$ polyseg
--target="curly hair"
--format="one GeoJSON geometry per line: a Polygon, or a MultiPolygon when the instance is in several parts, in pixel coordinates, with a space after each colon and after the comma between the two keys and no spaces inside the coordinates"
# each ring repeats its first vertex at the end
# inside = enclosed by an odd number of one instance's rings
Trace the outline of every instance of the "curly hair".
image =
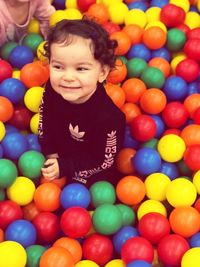
{"type": "Polygon", "coordinates": [[[80,36],[81,37],[92,40],[92,47],[95,59],[99,61],[101,64],[110,66],[112,69],[115,65],[116,57],[114,52],[117,45],[117,41],[109,39],[109,35],[106,30],[94,21],[87,18],[83,18],[82,20],[70,20],[64,19],[57,23],[49,32],[48,36],[47,41],[44,47],[45,51],[45,55],[49,58],[51,57],[51,44],[55,43],[59,43],[70,44],[73,38],[72,35],[80,36]]]}

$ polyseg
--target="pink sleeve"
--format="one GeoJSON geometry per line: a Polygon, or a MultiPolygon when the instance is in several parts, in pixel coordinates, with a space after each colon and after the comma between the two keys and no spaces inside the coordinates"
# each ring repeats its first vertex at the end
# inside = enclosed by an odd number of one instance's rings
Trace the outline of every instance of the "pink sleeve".
{"type": "Polygon", "coordinates": [[[5,26],[1,19],[1,15],[0,18],[0,46],[2,46],[7,40],[6,35],[6,31],[5,26]]]}
{"type": "Polygon", "coordinates": [[[39,0],[37,6],[35,13],[33,16],[40,22],[40,28],[41,32],[45,39],[46,39],[49,27],[49,17],[55,12],[55,8],[49,3],[49,0],[43,0],[41,1],[39,0]]]}

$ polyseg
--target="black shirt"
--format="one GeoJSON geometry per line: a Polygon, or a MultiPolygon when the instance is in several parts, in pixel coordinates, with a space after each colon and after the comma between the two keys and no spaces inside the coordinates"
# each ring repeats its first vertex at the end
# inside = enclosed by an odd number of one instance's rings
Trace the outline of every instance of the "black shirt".
{"type": "Polygon", "coordinates": [[[60,173],[60,177],[66,176],[69,182],[80,182],[89,186],[95,182],[101,180],[107,180],[115,184],[117,176],[114,164],[115,157],[121,148],[123,143],[125,126],[125,115],[112,101],[105,91],[103,85],[99,84],[96,91],[85,103],[79,104],[73,104],[68,102],[52,89],[49,81],[45,89],[40,109],[39,132],[39,141],[41,145],[42,151],[45,155],[57,153],[59,157],[58,161],[60,173]]]}

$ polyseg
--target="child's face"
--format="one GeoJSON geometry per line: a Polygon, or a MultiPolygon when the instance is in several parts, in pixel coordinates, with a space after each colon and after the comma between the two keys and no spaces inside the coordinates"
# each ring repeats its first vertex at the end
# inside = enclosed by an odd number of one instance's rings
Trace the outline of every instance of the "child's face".
{"type": "Polygon", "coordinates": [[[103,82],[107,76],[109,71],[109,66],[102,66],[99,61],[94,58],[91,47],[91,40],[87,39],[77,36],[73,36],[73,39],[71,43],[67,45],[64,44],[54,43],[51,46],[50,71],[50,78],[51,84],[54,90],[59,94],[66,100],[72,103],[78,104],[86,102],[94,92],[96,90],[97,82],[103,82]]]}

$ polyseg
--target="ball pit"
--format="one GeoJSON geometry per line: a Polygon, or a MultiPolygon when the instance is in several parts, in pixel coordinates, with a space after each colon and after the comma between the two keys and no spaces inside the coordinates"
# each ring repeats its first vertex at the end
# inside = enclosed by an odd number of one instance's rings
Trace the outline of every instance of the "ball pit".
{"type": "Polygon", "coordinates": [[[97,182],[89,188],[79,184],[68,184],[65,176],[50,182],[40,175],[44,160],[37,137],[39,118],[38,110],[45,84],[49,78],[49,70],[47,58],[43,54],[45,41],[40,33],[39,22],[33,19],[29,25],[27,34],[20,44],[15,42],[7,42],[0,49],[0,228],[0,267],[101,267],[155,267],[162,266],[199,267],[200,257],[200,214],[200,173],[200,91],[199,87],[200,51],[200,0],[146,0],[142,1],[128,0],[51,0],[52,4],[56,7],[56,12],[50,17],[50,27],[64,18],[71,19],[80,19],[84,16],[94,19],[108,31],[111,39],[117,40],[118,46],[115,51],[117,57],[116,68],[111,71],[105,83],[106,91],[113,101],[125,114],[127,124],[124,141],[124,146],[117,156],[116,161],[117,168],[121,175],[116,187],[104,180],[97,182]]]}

